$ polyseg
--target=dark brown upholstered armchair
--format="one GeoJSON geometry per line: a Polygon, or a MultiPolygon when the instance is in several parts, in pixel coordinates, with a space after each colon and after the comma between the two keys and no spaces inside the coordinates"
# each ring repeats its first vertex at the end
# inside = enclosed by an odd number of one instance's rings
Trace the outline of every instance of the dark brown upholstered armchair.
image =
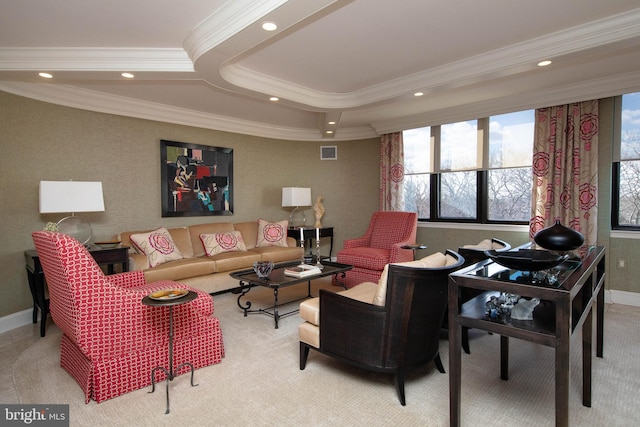
{"type": "MultiPolygon", "coordinates": [[[[506,251],[511,249],[511,244],[496,238],[483,240],[483,241],[475,245],[466,245],[458,248],[458,253],[464,257],[465,261],[463,267],[466,267],[475,264],[488,258],[485,252],[487,250],[506,251]]],[[[484,291],[467,288],[461,288],[459,304],[459,308],[466,302],[474,298],[484,291]]],[[[468,327],[462,327],[462,349],[468,354],[470,354],[468,327]]],[[[445,325],[448,316],[445,316],[445,325]]]]}
{"type": "Polygon", "coordinates": [[[439,334],[447,304],[448,286],[448,275],[462,266],[464,259],[455,252],[448,250],[446,254],[436,253],[443,261],[440,267],[416,267],[422,260],[388,265],[385,283],[386,289],[384,301],[380,301],[378,291],[385,274],[379,284],[366,282],[339,293],[321,290],[319,297],[302,302],[300,315],[307,321],[300,326],[300,370],[305,368],[310,348],[368,370],[395,374],[395,383],[400,402],[405,405],[404,379],[406,370],[434,361],[439,371],[445,373],[439,354],[439,334]]]}

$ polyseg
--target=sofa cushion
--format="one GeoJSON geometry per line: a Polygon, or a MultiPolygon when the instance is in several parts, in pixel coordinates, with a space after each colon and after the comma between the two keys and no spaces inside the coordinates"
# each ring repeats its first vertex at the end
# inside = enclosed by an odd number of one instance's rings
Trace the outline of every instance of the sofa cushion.
{"type": "Polygon", "coordinates": [[[258,226],[258,221],[247,221],[249,222],[233,223],[233,229],[240,232],[243,236],[243,240],[248,251],[257,246],[258,226]]]}
{"type": "Polygon", "coordinates": [[[159,265],[156,267],[144,271],[145,280],[148,282],[154,282],[164,280],[171,280],[180,282],[181,280],[199,276],[204,276],[212,274],[217,271],[217,266],[215,261],[207,257],[199,258],[186,258],[159,265]]]}
{"type": "MultiPolygon", "coordinates": [[[[398,265],[411,267],[432,268],[444,267],[449,261],[447,257],[455,261],[454,257],[437,252],[418,260],[399,263],[395,263],[392,265],[398,265]]],[[[386,298],[387,280],[389,264],[383,268],[383,272],[379,280],[374,298],[373,303],[380,306],[384,306],[386,298]]]]}
{"type": "Polygon", "coordinates": [[[211,257],[209,258],[216,261],[216,271],[221,272],[230,272],[235,270],[251,268],[254,262],[261,260],[261,256],[251,251],[233,251],[229,252],[224,252],[211,257]]]}
{"type": "Polygon", "coordinates": [[[246,248],[240,232],[236,231],[231,231],[233,232],[206,234],[202,234],[199,236],[207,256],[212,256],[223,252],[240,251],[246,251],[246,248]]]}
{"type": "Polygon", "coordinates": [[[259,218],[258,223],[257,247],[267,247],[274,246],[287,247],[287,233],[288,221],[286,220],[275,222],[270,222],[259,218]]]}
{"type": "Polygon", "coordinates": [[[143,254],[148,258],[150,267],[155,267],[169,261],[182,259],[183,255],[176,246],[171,235],[166,228],[162,228],[149,232],[130,235],[130,239],[137,251],[143,254]]]}
{"type": "Polygon", "coordinates": [[[271,261],[275,263],[289,261],[293,259],[301,259],[303,254],[302,248],[298,247],[284,247],[279,246],[275,247],[264,247],[254,248],[249,251],[253,253],[260,254],[262,261],[271,261]]]}
{"type": "Polygon", "coordinates": [[[389,263],[390,257],[390,251],[387,249],[367,247],[355,247],[341,250],[339,254],[339,262],[357,267],[363,268],[368,270],[381,271],[383,270],[385,265],[389,263]]]}

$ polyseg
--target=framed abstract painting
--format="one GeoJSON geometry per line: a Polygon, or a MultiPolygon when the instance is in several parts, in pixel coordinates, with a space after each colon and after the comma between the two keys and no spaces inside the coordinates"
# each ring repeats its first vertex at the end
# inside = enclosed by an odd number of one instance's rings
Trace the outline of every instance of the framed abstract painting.
{"type": "Polygon", "coordinates": [[[170,141],[161,139],[161,183],[162,217],[206,216],[213,215],[233,215],[233,150],[229,148],[217,147],[170,141]]]}

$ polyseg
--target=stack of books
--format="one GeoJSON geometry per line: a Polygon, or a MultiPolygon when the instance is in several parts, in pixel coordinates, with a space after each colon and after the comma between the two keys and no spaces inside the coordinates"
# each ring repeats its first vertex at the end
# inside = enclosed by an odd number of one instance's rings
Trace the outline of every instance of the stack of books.
{"type": "Polygon", "coordinates": [[[299,265],[285,268],[284,273],[287,277],[288,276],[299,278],[310,276],[321,273],[321,271],[318,267],[311,265],[301,264],[299,265]]]}

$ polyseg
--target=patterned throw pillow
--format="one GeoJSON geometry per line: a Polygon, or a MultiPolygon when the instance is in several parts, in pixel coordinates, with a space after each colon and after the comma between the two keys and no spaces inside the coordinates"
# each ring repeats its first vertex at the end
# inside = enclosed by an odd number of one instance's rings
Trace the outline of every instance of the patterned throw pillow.
{"type": "Polygon", "coordinates": [[[286,247],[287,246],[287,233],[288,221],[286,220],[275,222],[269,222],[259,218],[258,223],[257,247],[281,246],[286,247]]]}
{"type": "Polygon", "coordinates": [[[202,242],[207,256],[212,256],[220,253],[234,251],[247,251],[246,246],[239,231],[235,231],[231,232],[206,234],[201,234],[200,238],[202,242]]]}
{"type": "Polygon", "coordinates": [[[149,262],[150,267],[154,267],[172,260],[178,260],[184,257],[175,245],[171,236],[166,228],[161,228],[147,233],[132,234],[129,238],[138,252],[145,255],[149,262]]]}

